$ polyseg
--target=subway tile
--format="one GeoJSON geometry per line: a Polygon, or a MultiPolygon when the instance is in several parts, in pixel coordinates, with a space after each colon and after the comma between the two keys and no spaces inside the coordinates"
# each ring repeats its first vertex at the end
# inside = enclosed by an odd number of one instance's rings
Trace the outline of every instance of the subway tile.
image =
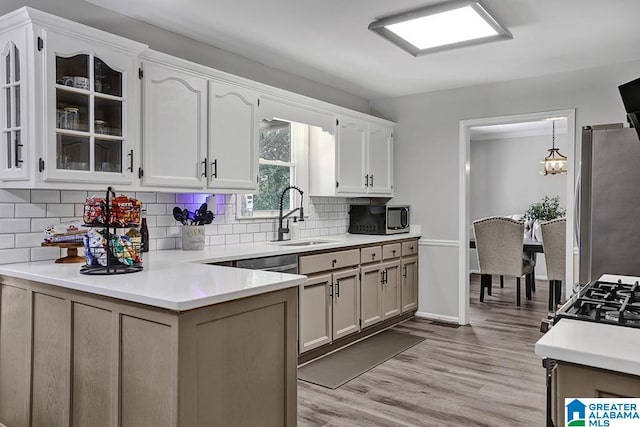
{"type": "Polygon", "coordinates": [[[251,233],[255,233],[260,232],[260,224],[258,223],[250,223],[246,225],[246,232],[251,233]]]}
{"type": "Polygon", "coordinates": [[[19,233],[15,234],[15,247],[17,248],[34,247],[38,247],[44,239],[44,233],[40,232],[35,232],[31,233],[19,233]]]}
{"type": "Polygon", "coordinates": [[[31,201],[30,190],[4,189],[0,189],[0,202],[17,203],[28,203],[31,201]]]}
{"type": "Polygon", "coordinates": [[[224,245],[225,243],[225,236],[223,235],[217,235],[213,236],[209,236],[209,245],[211,246],[224,245]]]}
{"type": "Polygon", "coordinates": [[[45,228],[50,227],[48,226],[60,224],[60,218],[31,218],[31,227],[30,231],[33,232],[39,232],[37,231],[43,232],[45,228]]]}
{"type": "Polygon", "coordinates": [[[0,218],[11,218],[15,216],[15,205],[12,203],[0,203],[0,218]]]}
{"type": "Polygon", "coordinates": [[[247,231],[247,226],[244,224],[233,224],[232,227],[232,233],[235,234],[239,234],[246,233],[247,231]]]}
{"type": "Polygon", "coordinates": [[[171,227],[166,227],[166,237],[182,237],[182,227],[180,226],[175,226],[171,227]]]}
{"type": "Polygon", "coordinates": [[[254,241],[254,235],[252,234],[240,234],[240,243],[253,243],[254,241]]]}
{"type": "Polygon", "coordinates": [[[203,193],[199,193],[197,194],[193,194],[193,203],[195,203],[199,205],[206,202],[208,200],[206,199],[210,197],[210,194],[203,193]]]}
{"type": "Polygon", "coordinates": [[[176,194],[176,202],[179,203],[193,203],[193,194],[187,193],[183,194],[176,194]]]}
{"type": "Polygon", "coordinates": [[[60,190],[31,190],[31,203],[60,203],[60,190]]]}
{"type": "Polygon", "coordinates": [[[232,234],[232,229],[233,231],[232,225],[218,225],[218,234],[224,235],[228,235],[232,234]]]}
{"type": "Polygon", "coordinates": [[[267,222],[265,223],[260,223],[260,231],[263,232],[271,232],[275,230],[275,222],[267,222]]]}
{"type": "Polygon", "coordinates": [[[156,196],[156,202],[159,203],[175,203],[176,201],[176,194],[174,193],[157,193],[156,196]]]}
{"type": "Polygon", "coordinates": [[[30,219],[26,218],[12,218],[8,219],[0,219],[0,233],[11,233],[30,232],[30,219]]]}
{"type": "Polygon", "coordinates": [[[30,248],[21,248],[17,249],[0,249],[0,264],[16,263],[21,262],[28,262],[30,259],[30,248]]]}
{"type": "Polygon", "coordinates": [[[51,204],[47,204],[47,208],[46,215],[48,217],[73,217],[75,212],[75,208],[74,204],[57,204],[53,203],[51,204]]]}
{"type": "MultiPolygon", "coordinates": [[[[155,251],[157,248],[157,243],[156,239],[149,239],[149,250],[151,251],[155,251]]],[[[143,264],[144,262],[144,253],[143,255],[143,264]]]]}
{"type": "Polygon", "coordinates": [[[76,203],[78,204],[74,204],[74,216],[81,217],[84,215],[84,203],[80,204],[76,203]]]}
{"type": "Polygon", "coordinates": [[[160,250],[175,249],[176,247],[176,239],[174,238],[164,238],[162,239],[156,239],[157,248],[155,249],[160,250]]]}
{"type": "Polygon", "coordinates": [[[253,236],[253,241],[256,242],[262,242],[267,241],[267,233],[261,232],[257,233],[254,233],[253,236]]]}
{"type": "Polygon", "coordinates": [[[229,234],[225,236],[225,244],[229,245],[230,244],[236,244],[240,242],[240,240],[239,235],[229,234]]]}
{"type": "Polygon", "coordinates": [[[150,204],[146,204],[142,207],[146,208],[146,214],[150,216],[153,215],[165,215],[166,213],[166,208],[165,204],[161,204],[149,203],[150,204]]]}
{"type": "Polygon", "coordinates": [[[145,216],[147,222],[147,226],[149,227],[153,227],[158,226],[157,221],[158,216],[145,216]]]}
{"type": "Polygon", "coordinates": [[[172,215],[159,215],[155,217],[157,226],[173,226],[179,224],[174,218],[172,215]]]}
{"type": "Polygon", "coordinates": [[[60,203],[79,203],[84,204],[87,197],[87,191],[78,191],[62,190],[60,193],[60,203]]]}
{"type": "Polygon", "coordinates": [[[30,253],[31,261],[55,260],[62,256],[66,256],[66,249],[64,255],[61,255],[60,249],[56,247],[35,247],[30,249],[30,253]]]}
{"type": "Polygon", "coordinates": [[[149,237],[152,238],[158,239],[167,237],[167,227],[148,227],[149,229],[149,237]]]}
{"type": "Polygon", "coordinates": [[[23,203],[25,204],[15,204],[15,217],[19,218],[47,217],[47,205],[43,203],[44,204],[23,203]]]}
{"type": "Polygon", "coordinates": [[[154,192],[136,192],[134,197],[144,203],[156,203],[156,193],[154,192]]]}
{"type": "Polygon", "coordinates": [[[208,224],[206,225],[205,226],[205,235],[209,236],[218,234],[218,226],[214,224],[208,224]]]}
{"type": "Polygon", "coordinates": [[[14,238],[14,234],[0,234],[0,249],[6,249],[13,248],[15,247],[14,243],[15,239],[14,238]]]}

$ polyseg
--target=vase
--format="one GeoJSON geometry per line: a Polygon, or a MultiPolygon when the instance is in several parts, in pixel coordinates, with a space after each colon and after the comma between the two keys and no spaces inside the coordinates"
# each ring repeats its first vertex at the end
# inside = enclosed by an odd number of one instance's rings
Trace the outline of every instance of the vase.
{"type": "Polygon", "coordinates": [[[205,229],[204,225],[186,225],[182,227],[182,250],[202,250],[205,245],[205,229]]]}
{"type": "Polygon", "coordinates": [[[541,220],[535,220],[532,227],[533,231],[533,237],[536,241],[541,242],[543,241],[542,237],[542,233],[540,225],[541,220]]]}

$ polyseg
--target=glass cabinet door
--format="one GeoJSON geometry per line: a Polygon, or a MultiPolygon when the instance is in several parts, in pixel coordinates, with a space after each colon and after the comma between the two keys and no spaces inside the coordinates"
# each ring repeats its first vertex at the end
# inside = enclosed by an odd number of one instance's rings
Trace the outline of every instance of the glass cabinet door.
{"type": "Polygon", "coordinates": [[[24,157],[25,153],[24,147],[23,114],[22,78],[23,74],[21,68],[21,50],[14,41],[7,41],[2,48],[1,55],[0,73],[1,77],[0,84],[0,103],[3,113],[0,119],[0,140],[1,152],[0,157],[2,163],[0,169],[0,179],[24,178],[26,173],[24,157]]]}
{"type": "Polygon", "coordinates": [[[52,32],[45,32],[45,46],[47,61],[46,115],[47,129],[45,180],[63,180],[85,182],[131,182],[133,178],[133,153],[128,138],[127,114],[130,107],[133,80],[131,79],[136,62],[135,58],[99,45],[93,45],[81,40],[77,40],[52,32]]]}
{"type": "Polygon", "coordinates": [[[125,101],[123,94],[123,82],[124,76],[122,72],[112,68],[98,56],[89,53],[69,56],[56,56],[56,169],[65,170],[110,173],[123,173],[123,146],[125,139],[123,128],[125,101]]]}

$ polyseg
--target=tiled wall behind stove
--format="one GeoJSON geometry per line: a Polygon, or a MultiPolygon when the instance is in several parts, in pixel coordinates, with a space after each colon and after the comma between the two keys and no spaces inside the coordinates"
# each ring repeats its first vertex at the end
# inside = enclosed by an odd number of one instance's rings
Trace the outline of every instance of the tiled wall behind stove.
{"type": "MultiPolygon", "coordinates": [[[[45,227],[69,221],[81,220],[85,198],[92,195],[103,195],[103,191],[35,190],[14,190],[0,189],[0,264],[31,261],[50,260],[63,256],[66,251],[55,247],[41,247],[45,227]]],[[[209,195],[146,192],[124,193],[129,196],[141,200],[145,209],[149,229],[151,250],[174,249],[181,247],[181,227],[172,216],[174,205],[194,211],[209,195]]],[[[274,239],[277,219],[236,219],[236,195],[215,195],[215,218],[212,224],[205,226],[207,239],[206,244],[210,246],[241,243],[261,242],[274,239]]],[[[348,199],[340,198],[310,197],[309,206],[305,213],[309,218],[299,226],[301,238],[334,235],[346,233],[348,225],[348,199]]]]}

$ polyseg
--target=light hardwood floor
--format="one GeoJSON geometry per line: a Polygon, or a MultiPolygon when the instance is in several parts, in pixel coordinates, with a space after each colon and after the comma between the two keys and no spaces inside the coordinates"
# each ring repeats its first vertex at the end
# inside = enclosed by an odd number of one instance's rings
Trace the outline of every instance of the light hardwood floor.
{"type": "Polygon", "coordinates": [[[534,344],[543,335],[539,331],[540,320],[547,315],[548,282],[536,281],[537,291],[530,302],[523,298],[522,307],[515,307],[515,279],[505,279],[505,287],[501,290],[496,278],[493,285],[493,296],[485,296],[485,303],[479,303],[479,275],[471,275],[470,325],[457,328],[435,325],[430,320],[414,319],[397,326],[396,330],[426,337],[424,341],[335,390],[298,381],[298,426],[307,426],[541,426],[545,426],[545,380],[540,358],[534,354],[534,344]]]}

